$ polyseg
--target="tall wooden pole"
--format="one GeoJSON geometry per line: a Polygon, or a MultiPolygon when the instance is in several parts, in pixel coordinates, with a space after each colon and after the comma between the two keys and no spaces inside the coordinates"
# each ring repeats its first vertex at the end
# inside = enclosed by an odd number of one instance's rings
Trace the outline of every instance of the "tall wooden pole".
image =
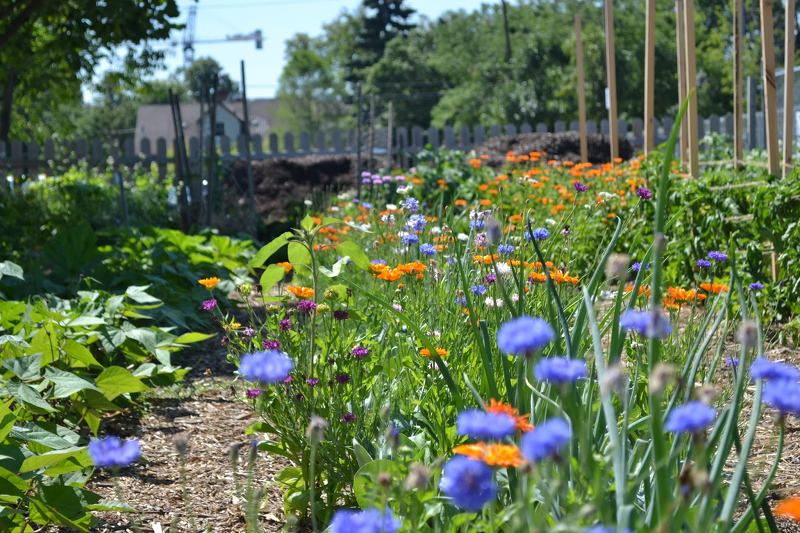
{"type": "Polygon", "coordinates": [[[362,186],[362,153],[361,155],[362,147],[362,96],[362,82],[358,81],[356,85],[357,92],[356,103],[356,175],[357,197],[359,200],[362,186]]]}
{"type": "MultiPolygon", "coordinates": [[[[677,48],[678,86],[679,106],[683,104],[687,97],[686,82],[686,59],[685,46],[684,7],[683,0],[676,0],[676,26],[677,48]]],[[[680,161],[685,168],[688,164],[688,123],[685,116],[680,126],[680,161]]]]}
{"type": "Polygon", "coordinates": [[[240,60],[240,65],[242,86],[244,129],[243,133],[245,137],[245,153],[248,187],[248,194],[250,206],[251,225],[254,232],[257,230],[257,214],[254,190],[254,181],[252,171],[252,163],[250,151],[250,125],[246,92],[246,84],[244,60],[240,60]]]}
{"type": "Polygon", "coordinates": [[[618,157],[619,151],[617,103],[616,90],[615,57],[614,36],[613,7],[613,0],[605,0],[605,22],[607,81],[609,100],[609,129],[610,153],[612,161],[618,157]]]}
{"type": "Polygon", "coordinates": [[[764,107],[766,122],[766,138],[768,157],[768,165],[769,173],[776,176],[780,175],[780,159],[778,137],[777,104],[773,23],[773,7],[772,0],[760,0],[761,18],[762,57],[763,67],[763,82],[765,98],[764,107]]]}
{"type": "Polygon", "coordinates": [[[214,74],[212,82],[213,88],[213,97],[209,91],[209,125],[210,123],[208,170],[208,195],[206,219],[206,225],[211,226],[214,220],[214,210],[216,203],[217,186],[215,160],[216,154],[216,116],[218,89],[218,74],[214,74]]]}
{"type": "Polygon", "coordinates": [[[387,150],[389,169],[390,170],[394,169],[393,158],[393,117],[393,102],[390,100],[388,104],[388,113],[387,136],[387,150]]]}
{"type": "Polygon", "coordinates": [[[685,54],[686,58],[686,84],[689,103],[687,111],[688,131],[689,169],[692,177],[699,178],[699,157],[698,106],[697,91],[695,42],[694,0],[685,0],[684,5],[685,54]]]}
{"type": "Polygon", "coordinates": [[[734,25],[733,74],[734,78],[733,115],[733,139],[735,167],[740,168],[743,157],[743,75],[742,53],[743,33],[743,0],[734,0],[734,8],[733,19],[734,25]]]}
{"type": "Polygon", "coordinates": [[[370,96],[370,108],[369,127],[368,150],[368,169],[371,173],[373,170],[373,162],[374,140],[375,116],[375,93],[373,92],[370,96]]]}
{"type": "Polygon", "coordinates": [[[654,147],[654,95],[655,73],[655,28],[656,6],[655,0],[646,0],[645,69],[644,121],[644,153],[646,157],[654,147]]]}
{"type": "Polygon", "coordinates": [[[580,151],[581,162],[584,163],[588,162],[588,148],[586,124],[585,84],[584,78],[583,55],[582,36],[581,19],[580,14],[575,14],[574,18],[576,41],[576,64],[577,78],[578,100],[580,151]]]}
{"type": "Polygon", "coordinates": [[[793,134],[794,112],[794,72],[795,38],[796,15],[795,0],[786,0],[785,13],[785,55],[784,78],[784,95],[783,152],[783,177],[787,176],[791,173],[792,159],[794,144],[793,134]]]}

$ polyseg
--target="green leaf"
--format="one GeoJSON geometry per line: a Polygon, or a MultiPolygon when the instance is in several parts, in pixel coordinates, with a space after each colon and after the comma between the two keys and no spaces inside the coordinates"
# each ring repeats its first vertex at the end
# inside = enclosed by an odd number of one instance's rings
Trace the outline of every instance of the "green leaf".
{"type": "Polygon", "coordinates": [[[88,455],[87,449],[83,447],[81,448],[71,448],[56,450],[26,458],[23,462],[20,468],[20,473],[25,473],[34,471],[54,464],[71,457],[75,457],[81,454],[88,455]]]}
{"type": "Polygon", "coordinates": [[[25,492],[30,489],[29,488],[28,484],[17,475],[4,468],[0,467],[0,495],[8,495],[16,497],[20,497],[25,492]]]}
{"type": "Polygon", "coordinates": [[[314,223],[313,219],[310,215],[306,215],[300,223],[301,227],[307,231],[309,231],[314,227],[314,223]]]}
{"type": "Polygon", "coordinates": [[[101,511],[124,512],[135,513],[136,509],[127,504],[127,503],[115,500],[103,500],[95,504],[91,504],[86,507],[88,510],[95,511],[101,511]]]}
{"type": "Polygon", "coordinates": [[[14,425],[17,419],[16,414],[11,409],[11,405],[13,404],[13,400],[9,400],[9,401],[0,405],[0,442],[2,442],[10,432],[14,425]]]}
{"type": "Polygon", "coordinates": [[[342,268],[346,265],[349,260],[349,256],[344,256],[333,265],[331,269],[329,269],[321,265],[318,267],[320,272],[327,277],[331,278],[336,277],[341,273],[342,268]]]}
{"type": "Polygon", "coordinates": [[[23,427],[13,427],[11,433],[11,437],[31,443],[37,443],[47,448],[61,450],[78,446],[80,438],[78,434],[64,427],[53,423],[40,421],[35,423],[30,423],[23,427]]]}
{"type": "Polygon", "coordinates": [[[288,248],[288,256],[289,262],[291,262],[296,271],[299,267],[306,266],[306,267],[311,265],[311,257],[308,250],[304,244],[297,242],[290,242],[288,248]]]}
{"type": "Polygon", "coordinates": [[[121,394],[130,393],[141,392],[150,388],[124,368],[117,366],[112,366],[105,369],[95,380],[96,387],[105,395],[107,399],[112,400],[121,394]]]}
{"type": "Polygon", "coordinates": [[[131,286],[126,289],[125,295],[139,304],[162,304],[161,300],[152,296],[145,291],[151,286],[149,285],[143,286],[131,286]]]}
{"type": "Polygon", "coordinates": [[[271,264],[266,269],[260,278],[260,282],[262,289],[262,294],[266,294],[279,282],[283,279],[286,273],[285,268],[276,264],[271,264]]]}
{"type": "Polygon", "coordinates": [[[70,366],[76,367],[99,368],[103,366],[99,364],[92,354],[89,349],[77,342],[71,339],[64,341],[63,350],[70,360],[70,366]]]}
{"type": "Polygon", "coordinates": [[[19,265],[7,260],[0,263],[0,280],[5,276],[17,278],[24,281],[24,271],[19,265]]]}
{"type": "Polygon", "coordinates": [[[16,398],[18,402],[23,402],[28,405],[48,412],[53,412],[57,411],[46,402],[43,398],[40,393],[28,385],[14,381],[6,382],[6,387],[9,393],[16,398]]]}
{"type": "Polygon", "coordinates": [[[354,440],[354,452],[356,456],[359,468],[363,466],[373,460],[373,459],[369,454],[364,447],[354,440]]]}
{"type": "Polygon", "coordinates": [[[26,353],[30,355],[38,353],[42,355],[41,365],[46,365],[58,358],[60,354],[57,348],[60,342],[60,338],[57,334],[52,332],[49,336],[47,327],[42,327],[36,334],[30,342],[30,348],[26,349],[26,353]]]}
{"type": "Polygon", "coordinates": [[[18,336],[14,335],[2,335],[0,338],[0,346],[10,342],[24,348],[29,348],[30,346],[28,343],[18,336]]]}
{"type": "Polygon", "coordinates": [[[30,355],[17,358],[3,360],[0,364],[11,372],[21,380],[25,381],[38,379],[40,376],[40,369],[42,354],[38,354],[30,355]]]}
{"type": "Polygon", "coordinates": [[[369,462],[360,467],[353,481],[353,491],[356,497],[358,504],[363,508],[367,508],[373,494],[379,493],[379,487],[378,478],[383,473],[388,473],[394,480],[398,480],[400,476],[399,468],[397,464],[390,460],[384,459],[377,459],[369,462]]]}
{"type": "Polygon", "coordinates": [[[81,316],[67,324],[67,327],[85,327],[99,325],[105,325],[106,321],[102,318],[89,316],[81,316]]]}
{"type": "Polygon", "coordinates": [[[355,265],[362,270],[371,271],[371,264],[369,259],[367,256],[358,245],[350,241],[346,241],[339,244],[336,248],[338,254],[342,256],[349,256],[355,265]]]}
{"type": "Polygon", "coordinates": [[[92,381],[78,376],[70,372],[60,370],[49,367],[45,368],[45,377],[54,383],[52,394],[52,398],[66,398],[82,390],[90,389],[93,390],[98,390],[92,381]]]}
{"type": "Polygon", "coordinates": [[[253,268],[257,268],[262,267],[271,256],[277,251],[288,243],[288,239],[292,236],[292,232],[285,232],[260,249],[247,265],[253,268]]]}
{"type": "Polygon", "coordinates": [[[199,342],[206,340],[215,336],[214,334],[204,334],[196,332],[193,332],[182,335],[174,340],[174,344],[189,344],[199,342]]]}

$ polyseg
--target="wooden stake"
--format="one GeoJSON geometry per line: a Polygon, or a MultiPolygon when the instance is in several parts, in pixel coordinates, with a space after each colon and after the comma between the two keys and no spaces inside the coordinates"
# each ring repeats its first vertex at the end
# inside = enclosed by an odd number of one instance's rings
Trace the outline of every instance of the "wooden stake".
{"type": "Polygon", "coordinates": [[[368,149],[368,165],[367,170],[371,172],[373,171],[373,161],[374,139],[375,117],[375,93],[373,92],[370,96],[370,109],[369,126],[368,149]]]}
{"type": "Polygon", "coordinates": [[[785,13],[785,48],[784,97],[783,152],[783,177],[788,176],[791,172],[794,143],[793,136],[794,110],[794,75],[795,29],[796,21],[795,0],[786,0],[785,13]]]}
{"type": "Polygon", "coordinates": [[[240,60],[241,80],[242,87],[243,107],[244,131],[242,132],[245,136],[245,154],[247,175],[248,195],[250,206],[250,213],[252,229],[254,233],[258,230],[258,218],[254,190],[254,181],[252,171],[252,162],[250,150],[251,137],[250,136],[250,125],[246,92],[246,88],[245,67],[244,60],[240,60]]]}
{"type": "Polygon", "coordinates": [[[606,42],[607,83],[609,94],[609,135],[610,153],[612,161],[618,158],[619,154],[616,85],[614,42],[613,0],[605,0],[605,20],[606,42]]]}
{"type": "Polygon", "coordinates": [[[577,78],[578,100],[579,128],[580,148],[581,163],[588,163],[588,148],[586,124],[585,84],[584,77],[582,36],[581,21],[580,14],[575,14],[574,17],[576,40],[576,64],[577,78]]]}
{"type": "Polygon", "coordinates": [[[356,85],[357,92],[356,115],[356,126],[357,130],[356,135],[356,175],[357,197],[360,200],[360,196],[362,184],[362,138],[362,82],[358,81],[356,85]]]}
{"type": "Polygon", "coordinates": [[[733,15],[734,29],[733,69],[734,81],[733,112],[733,139],[735,167],[739,170],[743,157],[743,75],[742,54],[743,32],[743,0],[734,0],[734,11],[733,15]]]}
{"type": "Polygon", "coordinates": [[[646,157],[654,147],[654,95],[655,73],[655,28],[656,4],[655,0],[646,0],[646,7],[645,79],[644,112],[644,153],[646,157]]]}
{"type": "MultiPolygon", "coordinates": [[[[684,7],[683,0],[676,0],[676,26],[677,48],[678,86],[679,106],[683,104],[687,97],[686,82],[686,59],[685,48],[684,7]]],[[[680,126],[680,157],[681,163],[685,168],[688,164],[688,123],[685,116],[680,126]]]]}
{"type": "Polygon", "coordinates": [[[391,171],[394,168],[393,159],[393,102],[390,100],[388,104],[388,114],[387,137],[387,150],[389,170],[391,171]]]}
{"type": "Polygon", "coordinates": [[[766,138],[768,157],[768,165],[769,173],[776,176],[780,175],[780,159],[778,139],[777,104],[773,23],[773,7],[772,0],[760,0],[761,18],[762,59],[763,65],[763,82],[765,98],[764,109],[766,120],[766,138]]]}
{"type": "Polygon", "coordinates": [[[689,170],[692,177],[699,178],[699,161],[698,152],[699,148],[698,111],[695,45],[694,0],[685,0],[684,18],[686,69],[686,85],[689,102],[687,111],[688,131],[689,170]]]}

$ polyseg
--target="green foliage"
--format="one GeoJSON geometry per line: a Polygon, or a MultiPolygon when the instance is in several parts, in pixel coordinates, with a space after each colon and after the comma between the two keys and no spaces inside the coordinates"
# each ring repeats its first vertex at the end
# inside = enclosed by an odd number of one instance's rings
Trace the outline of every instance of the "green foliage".
{"type": "Polygon", "coordinates": [[[204,91],[212,90],[214,77],[216,75],[218,80],[217,93],[220,98],[226,98],[237,95],[240,90],[238,83],[232,80],[230,76],[222,71],[222,66],[214,59],[210,57],[201,57],[196,59],[187,67],[181,71],[190,94],[192,95],[194,99],[199,100],[204,91]]]}

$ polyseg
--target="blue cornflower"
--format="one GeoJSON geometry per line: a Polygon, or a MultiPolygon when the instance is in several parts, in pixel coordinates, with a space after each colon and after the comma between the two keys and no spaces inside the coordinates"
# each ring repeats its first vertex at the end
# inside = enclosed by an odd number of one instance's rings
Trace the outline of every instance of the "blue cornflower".
{"type": "Polygon", "coordinates": [[[475,294],[479,296],[484,295],[487,291],[488,289],[483,285],[477,284],[479,285],[474,285],[470,288],[474,295],[475,294]]]}
{"type": "MultiPolygon", "coordinates": [[[[637,272],[641,269],[642,265],[641,262],[635,262],[631,265],[631,269],[635,272],[637,272]]],[[[649,263],[645,266],[645,270],[649,270],[650,268],[650,263],[649,263]]]]}
{"type": "Polygon", "coordinates": [[[773,362],[763,357],[761,357],[755,360],[750,369],[752,380],[760,379],[769,380],[784,380],[797,381],[800,377],[800,370],[793,366],[780,362],[773,362]]]}
{"type": "Polygon", "coordinates": [[[581,378],[586,377],[587,373],[586,362],[580,359],[568,359],[564,357],[557,356],[543,359],[535,366],[534,374],[537,381],[545,381],[560,385],[574,382],[581,378]]]}
{"type": "Polygon", "coordinates": [[[698,433],[704,430],[713,423],[716,416],[716,410],[713,408],[699,401],[693,401],[684,405],[676,407],[670,412],[664,426],[666,431],[674,433],[698,433]]]}
{"type": "MultiPolygon", "coordinates": [[[[532,232],[533,239],[540,241],[545,240],[550,237],[549,231],[545,228],[535,228],[532,232]]],[[[531,232],[525,232],[523,236],[526,240],[531,240],[531,232]]]]}
{"type": "Polygon", "coordinates": [[[760,291],[763,290],[764,286],[762,283],[758,282],[754,282],[749,285],[750,290],[756,291],[760,291]]]}
{"type": "Polygon", "coordinates": [[[381,259],[375,259],[371,261],[372,266],[373,265],[385,265],[386,263],[386,261],[381,259]]]}
{"type": "Polygon", "coordinates": [[[140,458],[140,446],[138,440],[135,439],[123,441],[114,436],[110,436],[103,439],[91,441],[88,446],[88,452],[96,467],[103,468],[120,468],[125,467],[136,461],[140,458]]]}
{"type": "Polygon", "coordinates": [[[782,416],[791,413],[800,416],[800,384],[793,380],[779,379],[778,380],[770,381],[764,386],[763,397],[765,402],[780,412],[782,416]]]}
{"type": "Polygon", "coordinates": [[[403,204],[403,208],[412,212],[416,212],[419,208],[419,202],[416,198],[412,197],[408,197],[403,204]]]}
{"type": "Polygon", "coordinates": [[[362,205],[365,209],[372,209],[373,205],[371,203],[367,202],[363,202],[362,205]]]}
{"type": "Polygon", "coordinates": [[[568,444],[572,436],[572,431],[567,422],[560,418],[552,418],[537,426],[536,430],[525,433],[520,444],[520,449],[525,457],[530,461],[535,462],[539,462],[558,453],[560,449],[568,444]]]}
{"type": "Polygon", "coordinates": [[[529,356],[546,346],[555,339],[555,332],[548,322],[543,319],[526,316],[521,316],[502,325],[498,330],[496,338],[498,347],[502,353],[529,356]]]}
{"type": "Polygon", "coordinates": [[[448,256],[446,257],[447,261],[447,265],[451,266],[457,264],[458,261],[457,260],[454,256],[448,256]]]}
{"type": "Polygon", "coordinates": [[[407,234],[409,235],[404,235],[401,239],[402,244],[406,245],[417,244],[419,241],[419,237],[415,234],[407,234]]]}
{"type": "Polygon", "coordinates": [[[709,268],[712,266],[711,262],[705,259],[699,259],[696,264],[700,267],[703,268],[709,268]]]}
{"type": "Polygon", "coordinates": [[[466,297],[464,296],[457,296],[456,299],[456,304],[459,305],[465,306],[467,303],[466,297]]]}
{"type": "Polygon", "coordinates": [[[586,533],[631,533],[630,529],[625,529],[621,531],[613,528],[608,528],[602,525],[597,525],[586,531],[586,533]]]}
{"type": "Polygon", "coordinates": [[[427,219],[422,215],[417,214],[413,214],[408,218],[407,226],[413,230],[419,232],[423,231],[427,223],[427,219]]]}
{"type": "Polygon", "coordinates": [[[672,328],[668,318],[660,312],[654,313],[646,311],[626,310],[620,318],[619,325],[629,330],[634,331],[647,338],[663,338],[667,337],[671,334],[672,328]]]}
{"type": "Polygon", "coordinates": [[[247,379],[264,383],[274,383],[283,381],[288,376],[294,365],[292,360],[285,354],[276,350],[257,352],[243,356],[239,368],[239,373],[247,379]]]}
{"type": "Polygon", "coordinates": [[[336,511],[330,524],[329,528],[332,533],[396,533],[402,525],[401,521],[394,517],[390,508],[386,507],[383,511],[376,508],[361,511],[343,510],[336,511]]]}
{"type": "Polygon", "coordinates": [[[739,363],[739,359],[733,356],[728,356],[725,363],[727,367],[738,367],[739,363]]]}
{"type": "Polygon", "coordinates": [[[727,254],[717,251],[712,251],[708,253],[708,258],[709,258],[715,261],[719,261],[719,262],[727,260],[728,258],[727,254]]]}
{"type": "Polygon", "coordinates": [[[498,253],[502,255],[506,255],[510,254],[514,252],[515,248],[513,245],[509,244],[500,244],[497,248],[498,253]]]}
{"type": "Polygon", "coordinates": [[[459,412],[456,423],[457,433],[462,436],[468,436],[476,440],[502,439],[515,433],[516,429],[516,420],[512,417],[503,413],[496,414],[476,409],[472,409],[459,412]]]}
{"type": "Polygon", "coordinates": [[[458,455],[449,460],[444,466],[442,476],[439,485],[440,490],[448,497],[452,499],[455,505],[467,511],[478,512],[489,502],[496,498],[498,488],[494,480],[494,475],[492,469],[482,461],[475,460],[464,456],[458,455]]]}
{"type": "Polygon", "coordinates": [[[433,244],[424,243],[420,245],[419,249],[422,254],[430,256],[435,255],[437,252],[436,248],[433,244]]]}
{"type": "Polygon", "coordinates": [[[474,230],[479,231],[485,228],[486,224],[484,220],[480,219],[478,220],[474,220],[470,221],[469,226],[470,228],[474,230]]]}

